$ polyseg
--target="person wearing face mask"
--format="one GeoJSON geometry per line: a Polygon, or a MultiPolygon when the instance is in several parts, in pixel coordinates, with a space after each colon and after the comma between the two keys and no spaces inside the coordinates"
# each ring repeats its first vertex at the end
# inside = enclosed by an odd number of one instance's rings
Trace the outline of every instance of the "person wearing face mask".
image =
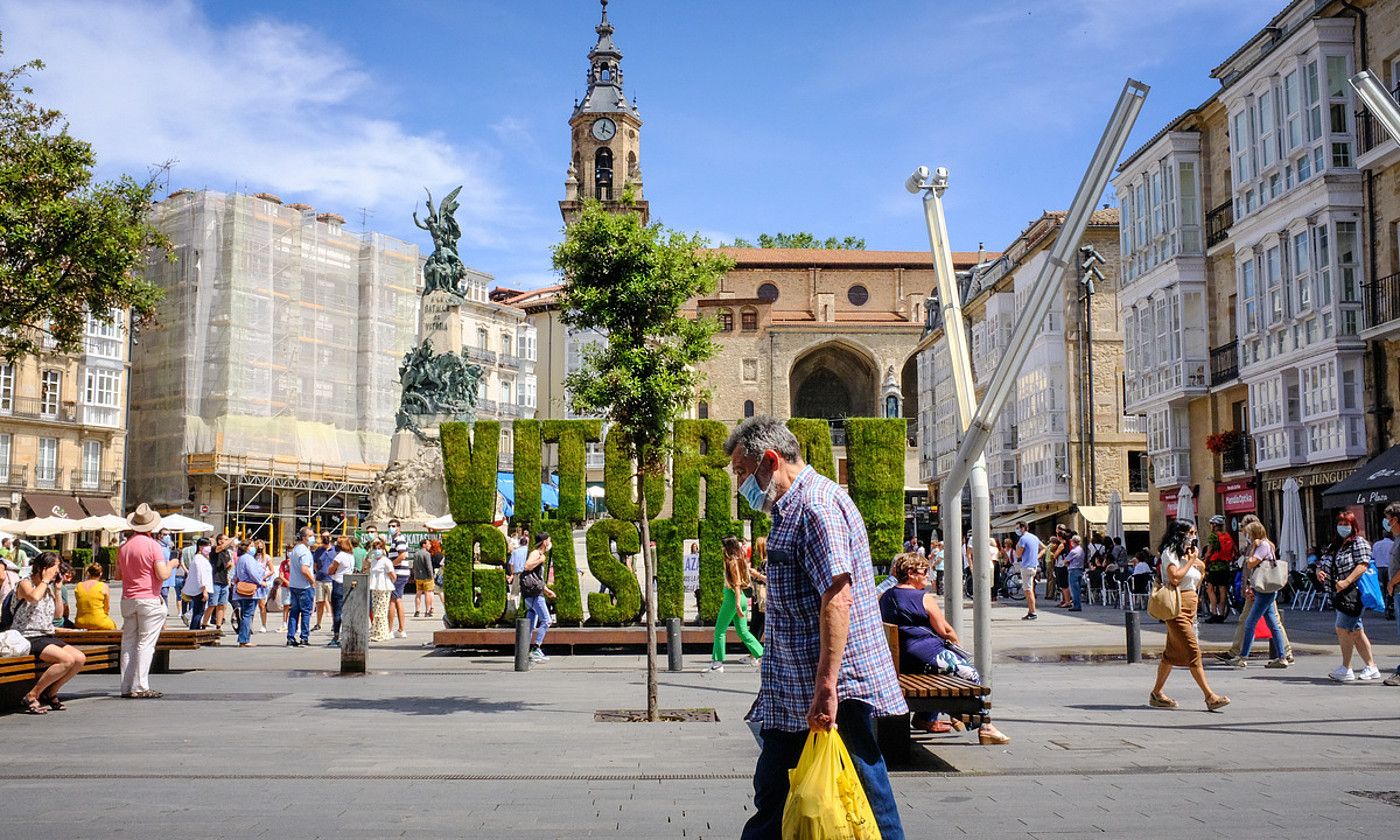
{"type": "Polygon", "coordinates": [[[1203,693],[1207,710],[1215,711],[1229,704],[1229,698],[1213,692],[1207,681],[1194,624],[1198,606],[1198,589],[1205,572],[1205,563],[1200,554],[1196,526],[1191,520],[1177,519],[1170,524],[1160,546],[1160,570],[1163,586],[1177,589],[1180,600],[1180,609],[1175,617],[1166,622],[1167,637],[1164,651],[1158,665],[1156,682],[1149,697],[1149,705],[1155,708],[1177,708],[1179,703],[1162,693],[1173,667],[1187,667],[1203,693]]]}
{"type": "Polygon", "coordinates": [[[371,624],[369,640],[375,642],[387,641],[392,638],[389,628],[388,618],[390,602],[395,583],[395,571],[393,563],[388,557],[383,540],[377,539],[371,543],[369,557],[369,581],[371,624]]]}
{"type": "Polygon", "coordinates": [[[1371,545],[1361,534],[1355,514],[1344,510],[1336,519],[1336,540],[1318,570],[1319,580],[1333,591],[1333,604],[1335,612],[1335,629],[1341,652],[1342,665],[1328,674],[1330,679],[1340,682],[1380,680],[1380,672],[1374,662],[1371,644],[1362,623],[1363,608],[1358,582],[1370,565],[1371,545]],[[1359,673],[1352,670],[1353,653],[1359,654],[1365,666],[1359,673]]]}
{"type": "MultiPolygon", "coordinates": [[[[1387,605],[1391,610],[1391,617],[1400,616],[1400,502],[1395,502],[1388,505],[1383,512],[1383,524],[1392,538],[1392,545],[1389,563],[1391,574],[1384,592],[1387,605]]],[[[1387,677],[1383,684],[1389,686],[1400,686],[1400,666],[1397,666],[1396,672],[1387,677]]],[[[1397,618],[1397,630],[1400,631],[1400,618],[1397,618]]]]}
{"type": "Polygon", "coordinates": [[[208,538],[200,538],[196,544],[196,549],[181,592],[190,602],[189,630],[198,630],[203,628],[207,605],[213,589],[213,572],[211,562],[212,547],[208,538]]]}
{"type": "Polygon", "coordinates": [[[1036,606],[1035,583],[1040,567],[1040,555],[1043,549],[1042,543],[1036,535],[1029,531],[1026,522],[1018,522],[1016,526],[1017,540],[1015,551],[1015,558],[1020,567],[1023,591],[1026,598],[1027,612],[1023,620],[1037,620],[1036,606]]]}
{"type": "Polygon", "coordinates": [[[724,447],[742,495],[751,508],[772,515],[772,528],[768,535],[766,643],[758,696],[747,718],[759,726],[761,747],[754,774],[755,811],[742,832],[744,840],[778,837],[789,788],[789,771],[796,767],[809,731],[838,728],[870,805],[883,840],[901,840],[905,837],[883,757],[875,738],[875,717],[908,712],[890,654],[876,600],[872,561],[864,519],[846,492],[803,462],[799,441],[780,420],[760,415],[739,423],[724,447]]]}
{"type": "Polygon", "coordinates": [[[315,585],[314,560],[311,549],[315,533],[310,527],[302,527],[298,533],[298,541],[289,555],[289,571],[290,611],[287,628],[286,645],[290,647],[309,645],[310,624],[314,599],[313,593],[315,585]]]}

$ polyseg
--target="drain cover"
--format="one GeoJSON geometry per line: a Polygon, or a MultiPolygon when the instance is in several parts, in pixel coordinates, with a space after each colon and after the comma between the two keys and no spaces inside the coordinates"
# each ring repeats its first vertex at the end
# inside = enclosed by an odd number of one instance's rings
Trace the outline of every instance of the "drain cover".
{"type": "MultiPolygon", "coordinates": [[[[709,708],[698,708],[694,709],[659,709],[661,722],[698,722],[711,723],[720,721],[715,709],[709,708]]],[[[595,712],[595,722],[647,722],[646,710],[620,709],[618,710],[599,710],[595,712]]]]}
{"type": "Polygon", "coordinates": [[[1348,791],[1351,795],[1375,800],[1400,807],[1400,791],[1348,791]]]}

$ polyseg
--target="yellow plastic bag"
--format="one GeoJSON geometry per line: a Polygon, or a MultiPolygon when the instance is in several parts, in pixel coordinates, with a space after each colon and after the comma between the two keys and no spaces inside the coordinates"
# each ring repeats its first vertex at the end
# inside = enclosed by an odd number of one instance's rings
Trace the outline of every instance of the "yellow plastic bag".
{"type": "Polygon", "coordinates": [[[855,770],[848,752],[836,730],[811,730],[796,768],[789,771],[790,791],[785,805],[782,823],[782,840],[880,840],[880,833],[872,810],[855,770]]]}

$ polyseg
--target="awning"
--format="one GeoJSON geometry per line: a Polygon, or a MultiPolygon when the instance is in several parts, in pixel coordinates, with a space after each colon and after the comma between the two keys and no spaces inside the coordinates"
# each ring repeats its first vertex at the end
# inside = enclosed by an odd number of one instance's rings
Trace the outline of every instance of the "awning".
{"type": "MultiPolygon", "coordinates": [[[[1130,504],[1124,503],[1122,507],[1124,529],[1133,530],[1143,530],[1149,527],[1149,507],[1145,504],[1130,504]]],[[[1109,509],[1108,505],[1082,505],[1077,508],[1090,527],[1102,530],[1106,529],[1109,509]]]]}
{"type": "Polygon", "coordinates": [[[1022,520],[1022,514],[1016,513],[993,518],[990,523],[990,530],[994,533],[1014,528],[1015,524],[1022,520]]]}
{"type": "Polygon", "coordinates": [[[1024,522],[1030,525],[1042,520],[1056,516],[1069,509],[1069,504],[1060,504],[1044,510],[1025,510],[992,518],[990,525],[993,532],[1012,529],[1017,522],[1024,522]]]}
{"type": "Polygon", "coordinates": [[[99,516],[118,515],[111,502],[108,498],[100,497],[77,497],[80,503],[90,516],[99,516]]]}
{"type": "Polygon", "coordinates": [[[1393,501],[1400,501],[1400,445],[1396,445],[1359,467],[1349,476],[1325,490],[1322,499],[1325,507],[1338,508],[1356,505],[1384,505],[1393,501]]]}
{"type": "Polygon", "coordinates": [[[51,516],[79,520],[85,518],[87,515],[74,497],[54,494],[36,493],[24,493],[24,499],[33,512],[36,519],[51,516]]]}

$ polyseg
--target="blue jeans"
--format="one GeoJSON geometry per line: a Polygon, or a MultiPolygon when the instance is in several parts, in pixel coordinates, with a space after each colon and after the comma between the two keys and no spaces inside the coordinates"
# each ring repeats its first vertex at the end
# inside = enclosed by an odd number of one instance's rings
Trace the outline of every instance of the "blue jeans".
{"type": "Polygon", "coordinates": [[[332,627],[333,638],[338,640],[340,633],[342,621],[342,614],[345,597],[344,583],[332,581],[332,587],[331,604],[333,619],[333,629],[332,627]]]}
{"type": "Polygon", "coordinates": [[[207,596],[202,593],[191,598],[189,602],[190,617],[189,622],[189,629],[194,630],[203,629],[203,619],[206,611],[207,603],[207,596]]]}
{"type": "Polygon", "coordinates": [[[1270,646],[1271,658],[1276,659],[1282,658],[1284,654],[1282,644],[1282,629],[1279,623],[1276,608],[1277,592],[1262,593],[1255,589],[1252,607],[1244,624],[1244,632],[1240,653],[1241,658],[1248,658],[1254,641],[1255,630],[1260,619],[1263,618],[1271,633],[1270,646]]]}
{"type": "MultiPolygon", "coordinates": [[[[883,757],[876,742],[874,717],[870,707],[859,700],[845,700],[838,705],[837,726],[877,821],[882,840],[904,840],[904,834],[883,757]]],[[[764,729],[760,731],[761,749],[754,775],[756,811],[744,827],[741,840],[780,840],[783,811],[789,791],[789,771],[796,767],[807,738],[807,733],[764,729]]]]}
{"type": "Polygon", "coordinates": [[[306,643],[309,637],[311,616],[314,603],[313,587],[290,588],[290,609],[286,639],[290,642],[296,640],[299,626],[300,626],[300,642],[306,643]]]}
{"type": "Polygon", "coordinates": [[[1072,598],[1072,608],[1076,610],[1082,609],[1082,600],[1084,576],[1084,571],[1081,569],[1068,569],[1068,580],[1072,598]]]}
{"type": "Polygon", "coordinates": [[[537,647],[541,646],[550,623],[547,601],[544,595],[523,598],[527,611],[527,615],[532,631],[532,646],[537,647]]]}
{"type": "Polygon", "coordinates": [[[250,641],[254,620],[257,613],[258,601],[254,598],[236,598],[233,603],[237,610],[238,618],[238,644],[246,644],[250,641]]]}

